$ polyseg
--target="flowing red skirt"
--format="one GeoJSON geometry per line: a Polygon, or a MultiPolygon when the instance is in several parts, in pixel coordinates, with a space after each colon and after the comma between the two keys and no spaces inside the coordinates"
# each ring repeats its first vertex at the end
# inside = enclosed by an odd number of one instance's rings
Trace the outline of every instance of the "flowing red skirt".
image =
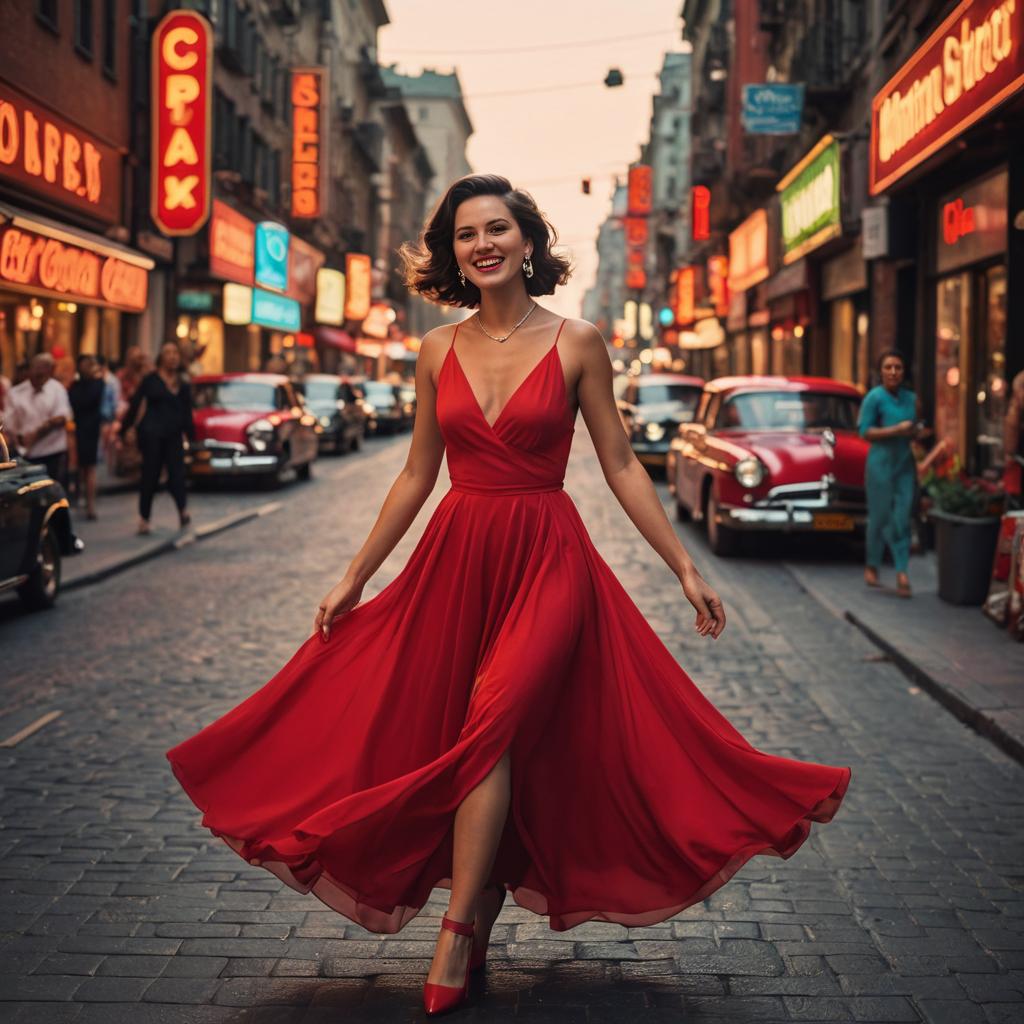
{"type": "Polygon", "coordinates": [[[705,698],[664,646],[593,546],[570,497],[559,491],[497,497],[452,491],[444,496],[403,571],[378,594],[336,621],[329,643],[312,636],[272,680],[227,714],[167,753],[176,776],[204,815],[202,823],[243,857],[375,932],[395,932],[416,915],[435,886],[450,886],[453,812],[508,750],[511,758],[512,800],[492,879],[508,886],[518,904],[547,917],[557,931],[593,918],[636,926],[662,921],[714,892],[756,853],[791,856],[808,836],[811,823],[831,820],[849,784],[850,770],[770,756],[753,748],[705,698]]]}

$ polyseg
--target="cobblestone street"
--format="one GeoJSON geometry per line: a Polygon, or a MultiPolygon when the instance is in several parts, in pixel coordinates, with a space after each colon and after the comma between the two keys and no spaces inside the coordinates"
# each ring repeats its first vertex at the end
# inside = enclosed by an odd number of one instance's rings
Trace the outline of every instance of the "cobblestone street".
{"type": "MultiPolygon", "coordinates": [[[[409,441],[377,445],[315,484],[285,489],[279,512],[63,596],[55,612],[26,616],[4,606],[0,614],[2,736],[53,710],[62,715],[0,756],[3,773],[0,843],[0,1017],[9,1024],[400,1021],[422,1020],[420,993],[444,904],[441,892],[405,930],[394,936],[372,935],[243,861],[199,827],[199,816],[169,772],[163,753],[267,681],[306,635],[316,602],[338,577],[371,525],[409,441]]],[[[585,431],[579,428],[566,484],[604,557],[689,673],[752,743],[772,753],[853,766],[853,783],[838,816],[788,861],[757,857],[717,894],[671,921],[643,929],[593,922],[559,934],[509,900],[495,930],[489,972],[461,1020],[614,1024],[631,1021],[911,1021],[1006,1024],[1024,1019],[1024,803],[1021,767],[915,687],[856,629],[816,602],[778,558],[715,560],[691,526],[683,538],[727,604],[730,626],[717,644],[694,637],[691,612],[674,579],[630,525],[605,485],[585,431]]],[[[366,592],[375,593],[401,568],[446,484],[445,480],[366,592]]]]}

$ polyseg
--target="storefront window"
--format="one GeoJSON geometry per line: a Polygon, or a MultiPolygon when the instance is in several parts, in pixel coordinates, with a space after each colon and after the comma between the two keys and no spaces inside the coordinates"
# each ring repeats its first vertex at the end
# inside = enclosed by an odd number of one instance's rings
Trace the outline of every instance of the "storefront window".
{"type": "Polygon", "coordinates": [[[1002,467],[1004,459],[1002,432],[1007,409],[1006,344],[1007,277],[1005,265],[990,267],[980,278],[984,294],[981,305],[984,315],[984,323],[980,325],[977,359],[976,428],[978,470],[982,472],[1002,467]]]}
{"type": "Polygon", "coordinates": [[[730,357],[729,346],[725,344],[721,344],[712,350],[712,358],[713,372],[715,377],[724,376],[728,376],[730,372],[730,357]]]}
{"type": "Polygon", "coordinates": [[[855,317],[852,299],[846,298],[831,302],[830,313],[831,355],[831,375],[834,379],[849,383],[854,383],[854,345],[855,317]]]}
{"type": "Polygon", "coordinates": [[[764,327],[750,332],[750,360],[751,374],[762,375],[769,373],[769,345],[767,331],[764,327]]]}
{"type": "Polygon", "coordinates": [[[966,457],[966,419],[963,399],[964,393],[964,363],[968,348],[970,313],[970,274],[962,273],[938,281],[937,290],[936,321],[935,404],[935,438],[950,440],[962,459],[966,457]]]}
{"type": "Polygon", "coordinates": [[[732,358],[733,368],[732,372],[738,375],[750,374],[750,361],[749,338],[746,331],[733,336],[732,343],[732,358]]]}

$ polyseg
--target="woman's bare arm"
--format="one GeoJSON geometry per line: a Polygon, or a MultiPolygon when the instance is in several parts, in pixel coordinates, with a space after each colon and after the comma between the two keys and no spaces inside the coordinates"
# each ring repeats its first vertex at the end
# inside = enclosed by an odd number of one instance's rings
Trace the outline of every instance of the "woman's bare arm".
{"type": "Polygon", "coordinates": [[[353,558],[341,580],[320,603],[314,621],[314,631],[319,631],[325,640],[329,637],[331,620],[358,604],[362,589],[406,533],[435,485],[444,451],[444,443],[436,420],[436,389],[434,380],[450,341],[453,328],[449,325],[437,328],[424,336],[417,361],[416,376],[417,410],[411,442],[405,464],[390,488],[375,522],[362,546],[353,558]]]}
{"type": "Polygon", "coordinates": [[[580,408],[595,447],[605,480],[626,513],[643,537],[679,579],[687,598],[697,611],[697,629],[700,634],[718,637],[725,625],[725,613],[717,594],[700,575],[666,515],[650,477],[633,452],[622,426],[612,391],[612,369],[604,341],[599,331],[587,321],[570,321],[565,334],[574,359],[580,368],[577,390],[580,408]]]}

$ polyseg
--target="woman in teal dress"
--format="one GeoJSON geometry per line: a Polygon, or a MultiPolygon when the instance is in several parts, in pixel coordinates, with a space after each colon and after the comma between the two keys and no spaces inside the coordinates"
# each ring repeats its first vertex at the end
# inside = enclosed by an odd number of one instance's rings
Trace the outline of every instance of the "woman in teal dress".
{"type": "Polygon", "coordinates": [[[916,464],[910,443],[917,433],[916,420],[918,409],[915,393],[903,385],[906,371],[903,357],[898,351],[886,351],[879,361],[880,384],[868,392],[860,406],[859,433],[871,443],[866,465],[865,482],[868,511],[865,581],[868,586],[880,587],[879,570],[887,544],[890,550],[897,576],[897,593],[905,598],[912,595],[907,572],[910,552],[911,518],[916,478],[916,464]]]}

